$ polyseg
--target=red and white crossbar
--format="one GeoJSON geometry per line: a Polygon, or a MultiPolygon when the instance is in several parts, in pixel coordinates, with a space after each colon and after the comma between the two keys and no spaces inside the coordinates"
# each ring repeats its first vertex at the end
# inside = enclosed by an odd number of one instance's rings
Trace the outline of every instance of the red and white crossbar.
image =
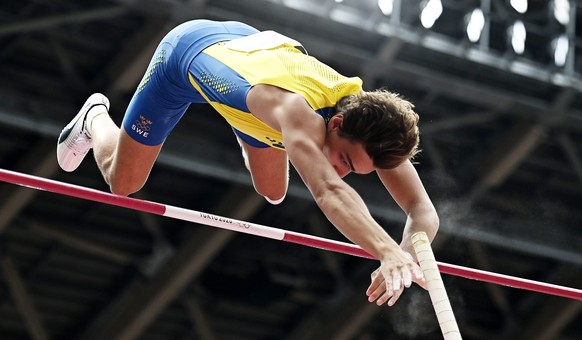
{"type": "MultiPolygon", "coordinates": [[[[353,244],[323,238],[266,226],[211,214],[129,197],[120,196],[93,189],[7,170],[0,169],[0,181],[41,190],[98,202],[159,215],[234,231],[307,246],[371,259],[375,258],[358,246],[353,244]]],[[[582,300],[582,290],[566,287],[490,272],[445,263],[437,262],[440,273],[486,282],[578,300],[582,300]]]]}

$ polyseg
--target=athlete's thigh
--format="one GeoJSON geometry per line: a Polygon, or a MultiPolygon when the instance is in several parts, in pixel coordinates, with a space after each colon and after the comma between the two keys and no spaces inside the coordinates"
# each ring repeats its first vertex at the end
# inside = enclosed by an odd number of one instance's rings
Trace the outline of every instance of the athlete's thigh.
{"type": "Polygon", "coordinates": [[[187,104],[175,111],[161,105],[162,101],[155,100],[155,96],[147,96],[146,92],[134,96],[126,112],[119,136],[114,162],[115,176],[114,176],[117,187],[128,187],[134,190],[141,188],[146,181],[166,138],[170,133],[183,115],[187,104]]]}
{"type": "Polygon", "coordinates": [[[270,147],[264,148],[255,147],[243,142],[243,146],[246,150],[250,169],[249,169],[256,189],[260,194],[268,196],[276,196],[271,198],[277,199],[283,197],[287,191],[288,181],[288,159],[285,151],[270,147]]]}
{"type": "Polygon", "coordinates": [[[165,56],[170,55],[172,47],[163,41],[158,47],[142,80],[131,100],[125,113],[123,120],[114,162],[116,182],[121,181],[120,186],[124,186],[124,183],[131,183],[131,186],[141,186],[146,180],[165,140],[186,111],[190,104],[187,100],[177,95],[176,87],[170,79],[175,71],[169,66],[169,61],[165,56]]]}

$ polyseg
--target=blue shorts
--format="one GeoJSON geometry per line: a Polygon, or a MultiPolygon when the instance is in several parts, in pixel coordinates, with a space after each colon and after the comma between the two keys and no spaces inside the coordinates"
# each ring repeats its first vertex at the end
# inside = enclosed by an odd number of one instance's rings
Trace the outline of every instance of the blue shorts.
{"type": "Polygon", "coordinates": [[[176,27],[165,36],[158,46],[144,76],[139,85],[126,111],[122,125],[124,129],[133,139],[142,144],[152,146],[162,144],[166,138],[187,110],[191,103],[207,103],[204,99],[191,85],[188,78],[188,72],[190,65],[196,56],[206,48],[218,42],[231,40],[236,38],[253,34],[259,32],[252,27],[238,22],[217,22],[206,20],[194,20],[182,24],[176,27]]]}

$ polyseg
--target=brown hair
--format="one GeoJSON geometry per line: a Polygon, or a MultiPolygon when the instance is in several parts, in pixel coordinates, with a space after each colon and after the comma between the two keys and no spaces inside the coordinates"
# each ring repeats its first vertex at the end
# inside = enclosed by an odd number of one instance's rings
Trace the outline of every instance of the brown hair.
{"type": "Polygon", "coordinates": [[[419,138],[418,115],[414,110],[414,105],[397,94],[382,89],[369,92],[362,92],[342,98],[336,106],[336,114],[343,114],[343,123],[338,132],[339,136],[346,138],[351,141],[363,143],[366,151],[373,161],[375,167],[382,169],[393,169],[405,161],[412,158],[418,151],[419,138]]]}

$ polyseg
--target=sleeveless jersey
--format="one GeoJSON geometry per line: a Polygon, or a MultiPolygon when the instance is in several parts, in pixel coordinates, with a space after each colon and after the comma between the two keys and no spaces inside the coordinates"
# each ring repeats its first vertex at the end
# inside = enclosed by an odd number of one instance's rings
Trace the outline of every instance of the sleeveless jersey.
{"type": "Polygon", "coordinates": [[[191,84],[228,122],[233,128],[268,146],[283,149],[282,137],[280,132],[273,129],[251,114],[246,104],[246,97],[252,86],[259,84],[273,85],[302,96],[312,108],[326,120],[332,115],[336,104],[344,97],[362,91],[362,80],[356,77],[346,77],[314,58],[305,54],[301,45],[296,41],[271,31],[266,31],[226,42],[221,42],[208,47],[194,59],[189,68],[189,79],[191,84]]]}

